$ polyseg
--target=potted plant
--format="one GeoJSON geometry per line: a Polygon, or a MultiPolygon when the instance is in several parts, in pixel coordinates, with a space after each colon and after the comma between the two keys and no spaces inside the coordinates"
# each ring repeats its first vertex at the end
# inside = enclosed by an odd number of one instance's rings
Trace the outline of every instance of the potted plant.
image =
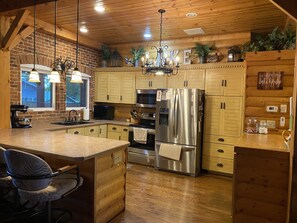
{"type": "Polygon", "coordinates": [[[102,55],[101,66],[103,67],[107,67],[107,65],[109,61],[111,53],[110,52],[110,48],[108,46],[104,45],[102,45],[101,48],[101,57],[102,55]]]}
{"type": "Polygon", "coordinates": [[[139,59],[145,54],[145,51],[143,47],[139,46],[137,49],[133,47],[132,47],[130,52],[132,55],[132,62],[134,66],[134,67],[138,67],[139,63],[139,59]]]}
{"type": "Polygon", "coordinates": [[[198,43],[196,43],[195,51],[197,55],[198,55],[200,59],[200,63],[206,63],[206,60],[208,55],[212,50],[212,48],[208,45],[207,44],[205,45],[198,43]]]}

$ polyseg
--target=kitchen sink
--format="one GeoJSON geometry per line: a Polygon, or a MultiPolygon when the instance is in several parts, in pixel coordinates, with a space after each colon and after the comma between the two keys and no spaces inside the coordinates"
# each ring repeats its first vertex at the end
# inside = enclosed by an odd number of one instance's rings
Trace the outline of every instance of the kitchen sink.
{"type": "Polygon", "coordinates": [[[78,122],[70,121],[61,121],[57,122],[50,123],[52,124],[63,125],[67,126],[71,125],[75,125],[88,124],[92,123],[94,122],[86,121],[76,121],[78,122]]]}

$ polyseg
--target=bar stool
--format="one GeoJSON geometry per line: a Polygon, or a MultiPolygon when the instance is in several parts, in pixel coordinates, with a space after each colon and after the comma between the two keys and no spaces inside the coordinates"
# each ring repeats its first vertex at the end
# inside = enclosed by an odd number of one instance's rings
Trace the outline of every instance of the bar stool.
{"type": "Polygon", "coordinates": [[[40,211],[37,211],[28,217],[30,223],[41,216],[46,216],[46,223],[52,223],[52,211],[59,211],[60,213],[55,221],[56,223],[62,221],[60,220],[64,219],[67,214],[69,218],[69,222],[71,221],[72,215],[69,211],[61,209],[51,209],[51,202],[63,198],[74,191],[81,186],[83,182],[83,178],[80,176],[78,167],[76,165],[66,166],[59,169],[54,173],[46,161],[35,155],[25,152],[12,149],[8,149],[4,154],[8,169],[7,170],[8,175],[12,177],[12,184],[18,189],[18,193],[21,199],[32,202],[36,204],[45,203],[45,208],[40,211]],[[69,173],[71,171],[75,171],[75,174],[69,173]]]}

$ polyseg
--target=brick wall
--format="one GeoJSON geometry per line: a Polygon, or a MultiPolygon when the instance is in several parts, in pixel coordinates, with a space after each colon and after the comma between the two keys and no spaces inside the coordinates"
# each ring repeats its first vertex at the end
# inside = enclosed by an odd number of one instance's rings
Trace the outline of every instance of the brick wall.
{"type": "MultiPolygon", "coordinates": [[[[11,50],[11,56],[10,60],[11,65],[10,70],[10,76],[11,84],[10,82],[11,92],[11,104],[20,104],[21,98],[21,83],[20,62],[20,57],[24,55],[33,55],[33,34],[18,44],[15,48],[11,50]]],[[[50,119],[50,120],[57,119],[61,119],[65,117],[66,109],[65,101],[66,95],[66,91],[65,78],[61,77],[61,84],[56,84],[56,107],[55,111],[35,112],[31,111],[25,114],[27,115],[31,115],[33,120],[50,119]]],[[[39,59],[41,57],[53,60],[54,52],[54,40],[53,36],[44,33],[36,32],[36,55],[39,59]]],[[[92,68],[99,67],[100,56],[99,55],[99,50],[94,49],[82,46],[79,47],[78,62],[79,63],[78,67],[83,66],[88,68],[92,68]]],[[[63,39],[57,38],[57,57],[61,56],[64,60],[67,56],[68,57],[75,61],[75,53],[76,45],[74,42],[70,42],[63,39]]],[[[90,108],[94,107],[93,106],[94,100],[94,73],[87,73],[91,75],[90,84],[90,108]]]]}

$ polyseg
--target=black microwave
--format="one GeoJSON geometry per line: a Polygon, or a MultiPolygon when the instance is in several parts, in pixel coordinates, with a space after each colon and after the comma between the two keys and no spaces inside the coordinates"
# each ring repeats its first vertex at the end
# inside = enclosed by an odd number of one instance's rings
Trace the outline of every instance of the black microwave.
{"type": "Polygon", "coordinates": [[[143,107],[149,107],[153,108],[156,107],[156,95],[157,91],[152,89],[146,90],[148,89],[140,89],[136,90],[136,106],[143,107]]]}
{"type": "Polygon", "coordinates": [[[114,106],[108,106],[98,105],[94,105],[94,119],[101,119],[110,120],[114,119],[114,106]]]}

